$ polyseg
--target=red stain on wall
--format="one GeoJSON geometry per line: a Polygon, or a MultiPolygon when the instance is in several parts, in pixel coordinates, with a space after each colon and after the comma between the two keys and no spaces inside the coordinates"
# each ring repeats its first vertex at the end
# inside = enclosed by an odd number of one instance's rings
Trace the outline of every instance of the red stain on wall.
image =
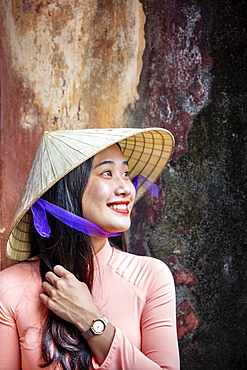
{"type": "Polygon", "coordinates": [[[176,143],[174,158],[182,156],[187,152],[187,136],[194,118],[208,104],[211,86],[211,74],[212,60],[210,56],[211,51],[209,38],[211,31],[211,24],[210,13],[205,5],[201,5],[191,0],[175,0],[168,2],[158,2],[155,9],[147,9],[152,14],[147,16],[147,25],[148,31],[147,46],[150,50],[149,56],[148,89],[148,100],[147,105],[148,113],[146,120],[147,126],[160,126],[168,129],[175,135],[176,143]]]}
{"type": "Polygon", "coordinates": [[[189,301],[187,300],[183,300],[179,305],[178,303],[177,324],[177,329],[178,339],[182,339],[184,337],[188,334],[194,331],[199,325],[199,320],[196,315],[196,314],[189,301]]]}
{"type": "Polygon", "coordinates": [[[198,284],[198,280],[194,274],[188,270],[184,268],[183,267],[180,263],[178,259],[175,255],[171,255],[166,258],[166,263],[168,264],[172,271],[176,287],[177,286],[183,286],[187,288],[190,288],[197,285],[198,284]]]}
{"type": "Polygon", "coordinates": [[[166,258],[166,262],[170,268],[172,272],[175,284],[178,290],[177,293],[178,300],[177,311],[177,328],[178,338],[181,339],[186,335],[194,331],[199,325],[199,320],[193,307],[193,303],[191,300],[189,292],[183,291],[183,294],[179,293],[179,287],[190,288],[194,286],[198,285],[198,280],[196,276],[191,272],[183,267],[176,255],[171,255],[166,258]]]}
{"type": "Polygon", "coordinates": [[[35,97],[31,89],[26,86],[18,75],[11,68],[11,63],[7,51],[6,40],[2,26],[3,22],[0,22],[0,64],[1,86],[1,119],[0,123],[1,139],[0,153],[1,159],[1,192],[0,196],[1,208],[1,247],[2,255],[0,259],[2,268],[14,263],[5,257],[5,242],[13,217],[14,211],[20,195],[24,181],[35,153],[38,141],[42,134],[43,126],[41,121],[38,125],[30,126],[28,121],[25,123],[26,127],[20,126],[20,116],[25,114],[26,107],[31,105],[33,108],[33,115],[38,119],[40,115],[39,109],[34,103],[35,97]]]}

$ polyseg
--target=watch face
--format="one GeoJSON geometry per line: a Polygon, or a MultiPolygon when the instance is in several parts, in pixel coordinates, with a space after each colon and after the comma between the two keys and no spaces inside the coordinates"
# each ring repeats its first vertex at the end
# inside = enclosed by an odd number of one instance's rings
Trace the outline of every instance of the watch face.
{"type": "Polygon", "coordinates": [[[100,320],[95,320],[92,326],[92,329],[95,334],[100,334],[104,332],[105,326],[105,325],[103,321],[99,319],[100,320]]]}

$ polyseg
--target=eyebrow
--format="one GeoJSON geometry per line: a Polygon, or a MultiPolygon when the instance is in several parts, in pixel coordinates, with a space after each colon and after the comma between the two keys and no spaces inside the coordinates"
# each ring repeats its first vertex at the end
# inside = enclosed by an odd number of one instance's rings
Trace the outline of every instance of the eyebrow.
{"type": "MultiPolygon", "coordinates": [[[[115,162],[110,160],[107,160],[103,161],[97,164],[94,168],[96,168],[103,165],[108,164],[115,165],[115,162]]],[[[122,163],[123,165],[127,165],[128,167],[128,161],[123,161],[122,163]]]]}

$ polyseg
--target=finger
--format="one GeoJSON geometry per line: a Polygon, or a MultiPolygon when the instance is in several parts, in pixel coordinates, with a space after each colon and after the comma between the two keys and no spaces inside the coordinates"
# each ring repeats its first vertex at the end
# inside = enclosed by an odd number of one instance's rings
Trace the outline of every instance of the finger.
{"type": "Polygon", "coordinates": [[[43,282],[42,285],[43,290],[50,296],[52,291],[53,286],[49,283],[47,282],[43,282]]]}
{"type": "Polygon", "coordinates": [[[56,265],[53,270],[57,276],[58,275],[59,277],[63,277],[69,274],[71,274],[71,272],[66,269],[62,266],[60,265],[56,265]]]}
{"type": "Polygon", "coordinates": [[[54,284],[59,278],[56,274],[51,271],[47,272],[45,276],[46,280],[50,282],[52,284],[54,284]]]}
{"type": "Polygon", "coordinates": [[[48,307],[48,302],[49,298],[46,294],[42,293],[38,296],[40,297],[40,301],[48,307]]]}
{"type": "Polygon", "coordinates": [[[55,308],[54,303],[52,299],[50,299],[50,297],[43,293],[42,293],[39,295],[41,303],[43,303],[46,307],[54,312],[55,312],[55,308]]]}

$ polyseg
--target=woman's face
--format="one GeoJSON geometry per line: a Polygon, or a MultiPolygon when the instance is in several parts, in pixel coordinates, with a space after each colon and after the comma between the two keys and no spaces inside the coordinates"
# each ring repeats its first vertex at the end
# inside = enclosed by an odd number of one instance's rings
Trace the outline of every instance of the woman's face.
{"type": "Polygon", "coordinates": [[[131,223],[130,219],[130,215],[135,199],[135,189],[128,175],[128,165],[119,148],[116,144],[102,151],[95,156],[93,161],[91,174],[86,188],[83,195],[82,204],[83,214],[84,218],[92,222],[103,229],[108,232],[120,232],[125,231],[129,228],[131,223]]]}

